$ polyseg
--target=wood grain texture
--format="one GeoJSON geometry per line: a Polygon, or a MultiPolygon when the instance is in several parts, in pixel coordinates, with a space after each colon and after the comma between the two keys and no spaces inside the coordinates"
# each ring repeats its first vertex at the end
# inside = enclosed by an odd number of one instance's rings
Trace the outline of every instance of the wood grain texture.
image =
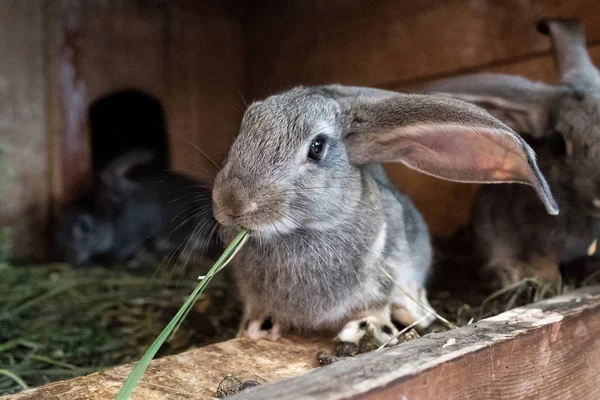
{"type": "Polygon", "coordinates": [[[278,399],[282,400],[339,399],[367,399],[371,400],[404,399],[410,400],[445,399],[478,400],[561,399],[594,400],[600,397],[600,287],[587,289],[526,307],[516,309],[457,330],[427,336],[378,353],[367,354],[356,359],[338,363],[293,379],[254,389],[234,397],[239,400],[278,399]]]}
{"type": "Polygon", "coordinates": [[[183,9],[172,7],[169,12],[167,87],[166,107],[174,169],[184,172],[191,173],[198,178],[211,182],[217,170],[195,147],[199,148],[206,153],[217,163],[223,158],[237,132],[244,109],[242,94],[243,88],[243,40],[241,23],[235,19],[227,17],[200,16],[192,14],[183,9]]]}
{"type": "Polygon", "coordinates": [[[52,200],[57,209],[64,203],[79,197],[88,187],[91,175],[89,146],[86,128],[87,108],[85,79],[82,75],[81,66],[83,59],[82,49],[84,9],[83,4],[69,0],[58,0],[47,3],[45,17],[48,37],[56,38],[47,44],[47,74],[48,106],[47,129],[48,138],[51,142],[50,165],[52,177],[52,200]]]}
{"type": "MultiPolygon", "coordinates": [[[[155,360],[130,399],[137,400],[209,399],[214,396],[220,383],[226,375],[230,374],[244,380],[252,379],[261,382],[274,381],[299,375],[315,367],[317,351],[328,345],[328,340],[314,339],[251,342],[245,339],[237,339],[208,346],[178,355],[155,360]]],[[[70,380],[51,384],[15,395],[2,397],[2,400],[36,400],[40,399],[99,400],[112,400],[132,368],[130,365],[70,380]]]]}
{"type": "Polygon", "coordinates": [[[83,31],[81,42],[82,54],[80,66],[80,72],[85,82],[87,106],[99,98],[115,91],[127,89],[137,89],[148,93],[161,100],[165,98],[165,67],[167,56],[165,41],[167,30],[166,12],[162,9],[141,1],[121,0],[85,0],[84,5],[84,13],[81,23],[83,31]]]}
{"type": "MultiPolygon", "coordinates": [[[[316,352],[331,345],[328,339],[292,338],[274,342],[266,341],[254,342],[238,339],[155,360],[151,365],[141,384],[134,392],[133,399],[210,399],[223,377],[229,373],[239,378],[274,383],[250,390],[234,398],[242,400],[277,399],[281,400],[342,399],[442,399],[504,400],[537,399],[595,400],[600,398],[600,300],[600,287],[591,287],[559,297],[513,310],[456,330],[426,336],[383,351],[371,353],[314,370],[316,352]]],[[[112,399],[132,366],[123,366],[114,369],[45,386],[2,398],[2,400],[65,399],[81,400],[88,399],[107,400],[112,399]]]]}
{"type": "Polygon", "coordinates": [[[49,201],[48,143],[46,135],[46,76],[44,54],[45,33],[43,27],[43,4],[36,0],[7,0],[0,3],[0,54],[0,153],[0,227],[11,227],[13,234],[12,256],[17,259],[26,258],[36,260],[42,259],[46,255],[45,226],[48,217],[49,201]]]}
{"type": "Polygon", "coordinates": [[[254,95],[261,96],[297,84],[317,84],[333,82],[374,86],[383,86],[429,76],[451,75],[465,71],[517,60],[535,54],[548,52],[550,48],[549,40],[536,31],[535,24],[541,18],[551,16],[581,17],[588,28],[588,42],[600,41],[600,3],[594,0],[576,0],[567,2],[556,0],[485,0],[468,2],[435,0],[400,2],[393,0],[382,0],[367,2],[356,0],[337,0],[329,2],[291,0],[287,1],[267,1],[255,11],[249,31],[249,73],[254,95]]]}

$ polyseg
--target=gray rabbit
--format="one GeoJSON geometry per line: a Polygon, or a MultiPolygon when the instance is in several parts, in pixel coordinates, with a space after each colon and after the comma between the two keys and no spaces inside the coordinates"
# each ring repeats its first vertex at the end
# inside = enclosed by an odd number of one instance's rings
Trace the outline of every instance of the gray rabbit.
{"type": "Polygon", "coordinates": [[[555,85],[533,82],[521,77],[496,74],[477,74],[439,81],[426,87],[425,92],[436,92],[471,102],[484,108],[523,135],[537,153],[539,166],[547,178],[561,210],[561,215],[557,217],[548,216],[539,204],[533,191],[520,185],[490,185],[482,188],[474,204],[471,221],[471,229],[475,238],[475,246],[484,263],[483,276],[489,278],[493,287],[506,286],[525,277],[535,276],[548,280],[556,280],[559,276],[559,266],[584,258],[593,251],[600,232],[600,74],[592,63],[586,50],[583,25],[573,20],[543,20],[537,28],[551,37],[555,61],[561,80],[555,85]]]}
{"type": "Polygon", "coordinates": [[[212,215],[210,190],[198,182],[153,164],[152,152],[138,149],[122,155],[116,159],[101,172],[99,185],[89,199],[77,202],[68,207],[60,221],[56,233],[56,245],[59,256],[77,266],[95,261],[111,263],[123,262],[138,256],[143,250],[162,259],[175,260],[176,253],[183,262],[197,255],[214,255],[218,248],[215,227],[216,223],[212,215]]]}
{"type": "Polygon", "coordinates": [[[464,102],[442,97],[401,94],[381,90],[333,85],[321,87],[299,87],[251,104],[243,118],[239,133],[213,186],[213,209],[224,241],[229,242],[240,227],[250,231],[248,241],[233,260],[236,279],[245,306],[239,336],[276,338],[287,329],[338,332],[339,341],[356,343],[371,329],[378,341],[386,342],[398,334],[391,318],[406,325],[421,319],[420,328],[430,325],[432,317],[404,294],[382,270],[386,270],[407,293],[429,308],[424,285],[430,268],[432,253],[427,228],[421,216],[409,199],[393,187],[379,163],[397,161],[416,169],[445,179],[474,182],[519,182],[533,185],[551,214],[558,212],[546,182],[535,164],[533,151],[505,125],[480,108],[464,102]]]}

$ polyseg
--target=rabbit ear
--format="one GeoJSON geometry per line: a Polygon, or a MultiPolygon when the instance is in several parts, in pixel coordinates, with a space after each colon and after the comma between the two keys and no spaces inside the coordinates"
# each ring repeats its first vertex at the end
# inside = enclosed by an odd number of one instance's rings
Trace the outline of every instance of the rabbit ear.
{"type": "Polygon", "coordinates": [[[548,186],[535,161],[535,155],[532,149],[506,125],[494,118],[483,109],[462,101],[440,96],[398,94],[394,96],[380,99],[372,97],[357,97],[340,102],[347,110],[344,137],[351,162],[355,165],[389,162],[401,162],[412,168],[437,177],[453,181],[490,183],[501,182],[517,182],[533,185],[550,214],[558,214],[558,209],[548,186]]]}
{"type": "Polygon", "coordinates": [[[538,138],[546,134],[546,124],[548,107],[554,97],[565,89],[531,81],[522,77],[500,74],[474,74],[437,81],[425,86],[422,91],[428,93],[434,93],[464,100],[484,108],[495,117],[499,119],[519,133],[526,134],[538,138]]]}
{"type": "Polygon", "coordinates": [[[573,19],[546,19],[538,22],[538,29],[541,33],[551,36],[554,58],[560,77],[561,82],[575,86],[596,86],[600,85],[600,74],[592,62],[587,51],[583,24],[579,20],[573,19]]]}

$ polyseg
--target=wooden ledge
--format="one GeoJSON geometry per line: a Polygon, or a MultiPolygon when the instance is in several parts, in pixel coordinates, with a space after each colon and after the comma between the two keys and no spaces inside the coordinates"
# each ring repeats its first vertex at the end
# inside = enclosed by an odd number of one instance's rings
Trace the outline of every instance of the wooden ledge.
{"type": "MultiPolygon", "coordinates": [[[[207,399],[213,396],[221,380],[228,373],[243,379],[253,379],[264,382],[277,382],[241,392],[235,399],[344,399],[349,398],[380,399],[556,399],[600,399],[600,287],[592,287],[511,311],[457,330],[430,335],[383,351],[372,353],[307,372],[316,366],[316,352],[331,345],[327,339],[300,339],[253,343],[245,340],[232,340],[154,361],[145,376],[143,382],[134,392],[133,399],[207,399]]],[[[42,399],[112,399],[130,370],[130,365],[45,386],[1,398],[5,400],[42,399]]]]}
{"type": "MultiPolygon", "coordinates": [[[[300,375],[316,367],[316,353],[330,344],[327,339],[308,339],[294,340],[290,338],[272,342],[266,340],[255,342],[245,339],[236,339],[188,351],[177,355],[161,358],[153,361],[130,399],[139,400],[210,399],[214,397],[219,384],[227,374],[246,380],[252,379],[261,382],[272,382],[300,375]]],[[[65,381],[56,382],[13,395],[0,397],[3,400],[37,400],[41,399],[72,400],[112,400],[132,369],[131,364],[65,381]]]]}

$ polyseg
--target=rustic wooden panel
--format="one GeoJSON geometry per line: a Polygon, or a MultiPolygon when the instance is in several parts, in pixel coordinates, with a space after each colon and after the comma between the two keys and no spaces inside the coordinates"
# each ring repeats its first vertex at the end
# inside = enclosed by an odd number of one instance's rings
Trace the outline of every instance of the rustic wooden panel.
{"type": "MultiPolygon", "coordinates": [[[[525,77],[532,80],[552,83],[556,83],[558,78],[552,57],[548,51],[540,54],[536,54],[519,61],[511,61],[492,66],[480,66],[475,72],[487,72],[511,74],[525,77]]],[[[404,91],[418,90],[423,84],[434,81],[438,78],[432,77],[423,77],[417,80],[401,83],[396,83],[382,86],[391,90],[404,91]]],[[[600,67],[600,44],[595,44],[588,47],[588,51],[593,62],[600,67]]]]}
{"type": "Polygon", "coordinates": [[[259,9],[249,30],[249,72],[254,95],[263,95],[296,84],[314,84],[332,82],[378,86],[407,81],[425,76],[447,75],[511,60],[515,61],[532,54],[549,51],[549,40],[536,32],[535,23],[539,18],[550,16],[578,16],[587,24],[589,41],[600,41],[600,2],[593,0],[577,0],[566,2],[558,0],[483,0],[470,2],[433,0],[418,2],[339,0],[327,2],[291,0],[283,2],[269,1],[259,9]]]}
{"type": "Polygon", "coordinates": [[[159,6],[177,6],[186,11],[192,12],[198,15],[211,16],[222,16],[239,18],[245,15],[249,7],[251,7],[257,0],[172,0],[136,0],[139,1],[143,1],[150,2],[159,6]]]}
{"type": "MultiPolygon", "coordinates": [[[[551,54],[543,54],[526,60],[482,69],[483,71],[520,75],[530,79],[552,83],[556,82],[558,78],[551,54]]],[[[590,56],[595,65],[600,66],[600,44],[590,45],[588,49],[590,56]]],[[[587,30],[593,31],[594,26],[587,30]]]]}
{"type": "MultiPolygon", "coordinates": [[[[315,354],[327,344],[327,340],[319,339],[290,340],[286,339],[276,342],[262,341],[257,343],[244,339],[237,339],[186,352],[173,357],[167,357],[153,361],[141,383],[133,393],[131,400],[213,399],[220,382],[228,373],[242,380],[252,379],[261,382],[277,380],[297,376],[317,366],[315,354]]],[[[2,397],[2,400],[48,399],[91,400],[106,400],[113,399],[123,381],[133,368],[129,365],[67,381],[59,382],[11,396],[2,397]]]]}
{"type": "Polygon", "coordinates": [[[46,122],[49,145],[51,188],[53,211],[57,212],[61,204],[79,196],[87,183],[90,174],[88,144],[85,124],[87,109],[85,94],[85,83],[80,72],[82,35],[82,19],[84,11],[82,3],[69,0],[58,0],[46,3],[44,19],[46,20],[46,35],[55,40],[48,40],[46,46],[47,105],[48,109],[46,122]]]}
{"type": "Polygon", "coordinates": [[[134,88],[144,91],[160,99],[164,99],[166,51],[165,45],[166,29],[166,13],[161,8],[146,2],[127,0],[86,0],[85,5],[85,12],[82,22],[85,31],[81,45],[83,52],[80,68],[80,73],[85,81],[87,104],[113,91],[134,88]]]}
{"type": "Polygon", "coordinates": [[[0,2],[0,38],[0,45],[0,143],[0,226],[12,227],[14,240],[13,257],[18,259],[27,256],[36,260],[44,256],[45,248],[43,239],[49,199],[47,142],[45,132],[46,105],[45,100],[45,84],[43,4],[37,0],[8,0],[0,2]]]}
{"type": "MultiPolygon", "coordinates": [[[[374,352],[306,373],[316,366],[315,354],[321,349],[330,346],[328,340],[294,338],[275,342],[265,341],[254,343],[244,339],[237,339],[153,361],[132,399],[210,399],[223,378],[229,373],[240,378],[276,383],[252,389],[233,398],[242,400],[277,399],[283,400],[338,399],[466,399],[510,400],[535,399],[597,400],[600,395],[600,313],[600,287],[589,288],[505,313],[453,331],[435,334],[378,352],[374,352]]],[[[2,398],[6,400],[61,399],[112,399],[132,367],[122,366],[115,369],[49,385],[2,398]]]]}
{"type": "Polygon", "coordinates": [[[241,23],[235,19],[226,17],[198,16],[176,7],[169,9],[168,58],[167,82],[168,87],[167,102],[167,114],[174,168],[183,172],[193,173],[198,178],[211,181],[217,170],[195,147],[205,152],[218,163],[225,154],[237,131],[244,108],[241,93],[243,89],[243,42],[241,23]]]}
{"type": "Polygon", "coordinates": [[[533,399],[540,400],[553,399],[594,400],[600,398],[600,377],[597,372],[600,364],[600,288],[589,288],[579,292],[510,311],[495,317],[464,327],[459,330],[430,335],[378,353],[367,354],[355,360],[342,362],[294,379],[255,389],[235,397],[240,400],[263,399],[299,400],[320,399],[363,399],[384,400],[471,399],[506,400],[533,399]]]}

